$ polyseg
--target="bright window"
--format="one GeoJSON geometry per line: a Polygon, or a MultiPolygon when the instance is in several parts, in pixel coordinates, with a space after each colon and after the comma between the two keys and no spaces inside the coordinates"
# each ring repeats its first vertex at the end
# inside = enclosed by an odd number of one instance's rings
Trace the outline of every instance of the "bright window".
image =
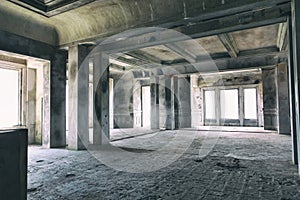
{"type": "Polygon", "coordinates": [[[238,94],[238,90],[236,89],[232,89],[230,90],[220,90],[220,96],[221,114],[221,118],[224,119],[239,119],[239,111],[238,94]]]}
{"type": "Polygon", "coordinates": [[[248,89],[244,89],[244,109],[245,119],[257,119],[257,96],[256,94],[257,92],[255,88],[250,88],[248,89]]]}
{"type": "Polygon", "coordinates": [[[15,126],[19,124],[19,72],[16,70],[11,70],[0,68],[0,127],[5,128],[11,127],[15,126]]]}
{"type": "Polygon", "coordinates": [[[205,91],[204,96],[205,94],[205,119],[216,119],[216,108],[215,95],[215,91],[205,91]]]}

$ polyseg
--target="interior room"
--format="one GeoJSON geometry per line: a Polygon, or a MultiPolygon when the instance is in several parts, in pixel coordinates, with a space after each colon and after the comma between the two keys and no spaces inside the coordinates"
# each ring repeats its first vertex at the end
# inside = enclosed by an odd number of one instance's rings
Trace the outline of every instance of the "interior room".
{"type": "Polygon", "coordinates": [[[209,0],[169,0],[165,1],[141,0],[9,0],[1,1],[0,14],[0,197],[8,200],[41,199],[300,199],[300,193],[300,110],[299,106],[300,36],[300,2],[295,0],[209,0]]]}

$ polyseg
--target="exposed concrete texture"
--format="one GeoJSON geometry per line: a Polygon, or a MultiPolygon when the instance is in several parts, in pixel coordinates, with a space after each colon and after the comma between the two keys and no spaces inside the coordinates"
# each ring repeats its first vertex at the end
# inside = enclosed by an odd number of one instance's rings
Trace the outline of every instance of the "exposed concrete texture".
{"type": "Polygon", "coordinates": [[[166,111],[166,130],[174,130],[175,128],[175,121],[174,104],[174,77],[172,76],[166,76],[165,79],[165,93],[166,111]]]}
{"type": "Polygon", "coordinates": [[[159,129],[160,127],[160,120],[159,103],[159,78],[154,76],[151,76],[150,81],[151,99],[151,129],[159,129]]]}
{"type": "Polygon", "coordinates": [[[137,128],[142,127],[142,93],[141,82],[138,80],[134,80],[133,95],[133,110],[134,124],[134,128],[137,128]]]}
{"type": "MultiPolygon", "coordinates": [[[[198,132],[185,131],[186,135],[197,134],[194,142],[180,158],[170,165],[155,172],[135,174],[118,171],[101,163],[85,151],[68,151],[61,149],[43,149],[36,147],[29,147],[29,164],[28,175],[29,179],[28,194],[28,199],[140,199],[216,199],[220,200],[227,199],[300,199],[300,194],[299,190],[300,184],[296,166],[292,165],[290,157],[291,151],[290,136],[274,134],[254,133],[198,132]],[[199,159],[199,152],[205,141],[211,141],[219,138],[212,151],[205,158],[199,159]]],[[[148,153],[147,149],[156,149],[160,148],[176,136],[176,131],[163,131],[154,134],[115,142],[113,144],[122,147],[139,155],[148,153]]],[[[164,153],[175,156],[177,147],[164,153]]]]}
{"type": "Polygon", "coordinates": [[[58,37],[55,28],[51,23],[50,19],[28,10],[22,7],[13,4],[7,1],[1,0],[0,15],[1,20],[0,24],[1,30],[19,35],[28,38],[45,43],[49,44],[54,46],[58,44],[58,37]]]}
{"type": "Polygon", "coordinates": [[[48,148],[50,148],[50,144],[51,126],[51,104],[50,99],[51,101],[50,94],[51,90],[50,81],[50,63],[45,63],[43,66],[43,89],[44,93],[43,102],[43,109],[42,130],[42,143],[43,147],[48,148]]]}
{"type": "Polygon", "coordinates": [[[52,22],[57,27],[60,44],[69,44],[76,41],[83,41],[87,38],[98,38],[103,37],[126,30],[129,27],[144,27],[145,25],[152,26],[163,24],[167,27],[173,25],[173,23],[177,21],[180,25],[184,24],[184,20],[201,15],[203,19],[208,18],[212,12],[218,12],[213,16],[223,16],[227,14],[236,12],[233,8],[237,8],[240,12],[255,9],[261,6],[270,4],[270,1],[259,1],[255,0],[241,1],[236,0],[221,2],[223,1],[212,1],[208,2],[204,0],[199,1],[191,0],[186,0],[183,2],[180,0],[169,0],[162,3],[157,3],[153,0],[141,1],[136,1],[132,0],[122,1],[119,0],[114,2],[106,1],[96,1],[85,6],[58,15],[51,18],[52,22]]]}
{"type": "Polygon", "coordinates": [[[35,143],[38,144],[42,144],[42,136],[43,120],[44,114],[43,116],[44,108],[43,110],[44,105],[43,104],[44,95],[44,91],[43,72],[44,68],[43,64],[37,68],[36,71],[36,94],[36,124],[35,143]]]}
{"type": "Polygon", "coordinates": [[[293,33],[292,22],[291,18],[289,18],[288,23],[289,24],[288,29],[288,46],[289,54],[288,67],[289,91],[290,97],[289,95],[290,101],[290,118],[291,124],[290,124],[292,138],[292,142],[293,148],[292,147],[293,156],[292,154],[293,162],[294,164],[298,164],[298,158],[297,129],[297,114],[296,101],[298,94],[297,96],[296,89],[297,85],[295,83],[295,78],[296,78],[295,74],[293,54],[293,33]]]}
{"type": "Polygon", "coordinates": [[[85,144],[87,141],[89,130],[89,69],[88,62],[83,62],[86,58],[90,50],[86,46],[74,45],[69,47],[68,58],[69,63],[68,68],[69,100],[68,99],[69,106],[69,129],[68,136],[67,140],[68,148],[78,150],[85,149],[84,145],[82,141],[86,139],[85,144]]]}
{"type": "Polygon", "coordinates": [[[277,76],[276,69],[277,68],[273,67],[272,68],[268,68],[262,69],[262,73],[263,93],[263,102],[264,108],[263,106],[264,118],[264,124],[265,130],[277,130],[278,132],[278,99],[277,80],[277,76]]]}
{"type": "Polygon", "coordinates": [[[138,99],[135,98],[137,94],[138,90],[134,90],[135,88],[132,74],[130,73],[129,73],[124,75],[121,79],[115,79],[114,81],[115,85],[114,90],[114,128],[133,128],[134,126],[134,107],[133,103],[138,99]]]}
{"type": "Polygon", "coordinates": [[[281,134],[291,134],[291,129],[290,114],[289,95],[289,91],[288,87],[289,87],[287,63],[280,63],[277,67],[277,74],[278,88],[277,86],[278,92],[278,118],[279,126],[278,133],[281,134]]]}
{"type": "Polygon", "coordinates": [[[52,55],[55,53],[55,47],[51,45],[41,42],[30,39],[17,35],[3,31],[0,31],[0,50],[19,54],[43,59],[50,60],[52,55]]]}
{"type": "Polygon", "coordinates": [[[50,140],[49,142],[50,148],[62,147],[66,147],[66,65],[67,53],[64,51],[59,51],[51,58],[50,75],[50,107],[51,111],[50,118],[50,140]]]}
{"type": "Polygon", "coordinates": [[[102,53],[96,53],[93,56],[93,94],[94,100],[93,122],[94,120],[93,127],[93,144],[106,144],[109,142],[110,134],[110,124],[109,100],[110,102],[109,95],[109,55],[102,53]]]}
{"type": "Polygon", "coordinates": [[[198,76],[196,75],[191,75],[191,97],[191,119],[192,117],[191,127],[193,128],[201,126],[205,125],[204,124],[203,117],[202,112],[203,114],[203,95],[201,94],[201,90],[198,86],[198,76]]]}
{"type": "Polygon", "coordinates": [[[27,124],[28,130],[28,140],[29,144],[34,144],[35,142],[36,124],[36,70],[34,69],[28,69],[27,73],[28,81],[28,87],[27,85],[28,91],[28,110],[31,112],[28,112],[28,120],[27,124]]]}
{"type": "Polygon", "coordinates": [[[166,77],[162,76],[159,76],[159,89],[158,93],[159,97],[159,127],[163,129],[167,128],[166,127],[167,114],[166,105],[166,84],[165,86],[166,77]]]}
{"type": "Polygon", "coordinates": [[[28,142],[27,129],[18,129],[16,130],[6,130],[4,131],[0,130],[0,189],[1,199],[14,200],[27,200],[27,148],[28,142]]]}
{"type": "Polygon", "coordinates": [[[191,96],[190,81],[190,77],[179,77],[178,80],[178,95],[179,115],[179,128],[190,128],[191,126],[191,96]]]}
{"type": "MultiPolygon", "coordinates": [[[[292,28],[291,26],[292,36],[292,51],[289,52],[293,54],[292,58],[293,60],[293,67],[294,71],[293,72],[294,76],[295,92],[295,103],[296,107],[295,110],[296,126],[296,130],[295,132],[297,135],[296,139],[295,137],[293,138],[297,140],[297,150],[295,148],[294,151],[297,151],[298,160],[299,163],[300,157],[300,138],[299,134],[300,130],[300,111],[299,104],[300,96],[299,98],[300,92],[300,53],[299,49],[300,43],[300,11],[299,13],[300,2],[296,0],[292,0],[292,7],[291,22],[292,28]]],[[[299,173],[300,175],[300,164],[298,164],[299,173]]]]}

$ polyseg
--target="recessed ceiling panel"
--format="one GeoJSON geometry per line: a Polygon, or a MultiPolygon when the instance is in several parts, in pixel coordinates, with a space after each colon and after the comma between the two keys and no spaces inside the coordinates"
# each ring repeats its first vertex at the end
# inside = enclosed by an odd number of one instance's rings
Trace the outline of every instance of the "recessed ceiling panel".
{"type": "Polygon", "coordinates": [[[218,36],[209,36],[211,37],[206,37],[198,39],[197,40],[197,41],[202,47],[203,48],[207,51],[207,53],[211,54],[227,52],[226,48],[224,46],[220,40],[219,40],[218,36]]]}
{"type": "Polygon", "coordinates": [[[267,26],[256,28],[234,32],[232,34],[236,42],[239,49],[239,50],[243,50],[256,49],[265,47],[276,46],[277,44],[278,24],[267,26]]]}

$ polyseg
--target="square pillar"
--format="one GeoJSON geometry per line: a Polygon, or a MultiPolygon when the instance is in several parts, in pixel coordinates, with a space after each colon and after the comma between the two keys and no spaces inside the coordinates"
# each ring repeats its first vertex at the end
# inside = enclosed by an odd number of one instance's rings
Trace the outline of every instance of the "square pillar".
{"type": "Polygon", "coordinates": [[[126,73],[128,74],[124,74],[121,78],[117,79],[115,79],[114,96],[113,102],[114,116],[114,128],[133,128],[134,126],[134,111],[133,100],[135,96],[134,95],[134,89],[133,78],[130,73],[126,73]]]}
{"type": "Polygon", "coordinates": [[[178,92],[179,118],[179,128],[191,128],[191,122],[192,124],[191,117],[191,91],[190,86],[191,88],[190,81],[190,77],[179,77],[178,80],[178,92]]]}
{"type": "Polygon", "coordinates": [[[150,81],[151,99],[151,129],[158,129],[160,128],[159,119],[160,115],[159,110],[159,78],[154,76],[151,76],[150,81]]]}
{"type": "Polygon", "coordinates": [[[77,150],[81,150],[85,149],[84,144],[87,144],[89,131],[88,121],[89,119],[89,70],[88,61],[84,62],[84,58],[85,59],[89,52],[88,48],[84,46],[74,45],[69,47],[69,67],[68,71],[69,91],[69,131],[67,141],[68,145],[68,149],[77,150]]]}
{"type": "Polygon", "coordinates": [[[293,44],[292,39],[293,41],[292,27],[292,23],[290,17],[289,20],[289,46],[289,58],[288,62],[289,62],[288,70],[289,82],[289,86],[290,114],[290,122],[292,139],[292,143],[293,147],[292,150],[293,154],[292,156],[293,162],[294,164],[298,164],[298,158],[297,135],[297,130],[296,111],[296,98],[295,87],[296,87],[295,83],[295,79],[293,57],[293,44]]]}
{"type": "Polygon", "coordinates": [[[175,121],[174,104],[174,77],[170,76],[166,76],[165,79],[165,95],[166,113],[166,129],[169,130],[174,130],[175,128],[175,121]]]}
{"type": "Polygon", "coordinates": [[[66,146],[66,108],[65,110],[66,102],[66,67],[67,53],[64,51],[58,51],[51,57],[50,64],[45,64],[44,69],[44,96],[43,103],[44,107],[43,132],[43,146],[49,148],[58,148],[66,146]]]}
{"type": "Polygon", "coordinates": [[[262,69],[262,73],[263,91],[263,102],[264,106],[263,110],[264,114],[264,129],[267,130],[273,130],[278,131],[278,103],[277,82],[277,75],[275,67],[271,67],[273,68],[266,68],[262,69]]]}
{"type": "MultiPolygon", "coordinates": [[[[292,0],[291,3],[291,8],[292,6],[291,13],[292,13],[291,18],[291,25],[292,23],[291,30],[292,51],[293,57],[294,80],[295,90],[295,116],[294,116],[296,120],[296,129],[295,133],[298,135],[296,135],[297,145],[297,149],[298,150],[294,149],[294,156],[296,150],[298,159],[297,158],[298,162],[300,158],[300,136],[299,138],[300,130],[300,107],[299,103],[300,97],[299,98],[300,92],[299,94],[300,80],[300,52],[299,48],[300,44],[300,4],[299,0],[292,0]]],[[[300,175],[300,166],[298,163],[299,173],[300,175]]]]}
{"type": "Polygon", "coordinates": [[[290,116],[289,111],[290,113],[289,96],[288,76],[287,64],[285,63],[279,63],[277,67],[277,80],[278,88],[277,86],[278,92],[278,118],[279,126],[278,133],[281,134],[286,134],[290,135],[291,133],[290,122],[290,118],[286,116],[290,116]]]}
{"type": "Polygon", "coordinates": [[[190,90],[191,88],[191,126],[192,128],[196,128],[204,125],[204,122],[202,118],[202,108],[203,102],[201,92],[200,86],[199,88],[198,83],[198,75],[191,75],[191,84],[190,90]]]}
{"type": "Polygon", "coordinates": [[[108,144],[110,140],[110,134],[109,105],[109,55],[102,53],[96,53],[93,56],[93,85],[94,91],[93,89],[94,94],[93,96],[94,100],[93,119],[94,123],[93,124],[93,145],[99,145],[108,144]]]}

